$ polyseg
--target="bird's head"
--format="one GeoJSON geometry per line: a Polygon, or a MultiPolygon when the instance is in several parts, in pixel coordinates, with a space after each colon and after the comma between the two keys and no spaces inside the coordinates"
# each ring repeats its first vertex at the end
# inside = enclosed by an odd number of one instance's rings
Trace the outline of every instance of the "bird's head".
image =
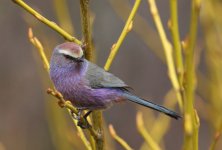
{"type": "Polygon", "coordinates": [[[74,43],[70,42],[66,42],[66,43],[61,44],[55,47],[55,48],[52,55],[50,64],[62,67],[66,67],[68,65],[73,65],[82,64],[80,63],[84,62],[84,53],[81,47],[81,46],[78,45],[74,43]]]}

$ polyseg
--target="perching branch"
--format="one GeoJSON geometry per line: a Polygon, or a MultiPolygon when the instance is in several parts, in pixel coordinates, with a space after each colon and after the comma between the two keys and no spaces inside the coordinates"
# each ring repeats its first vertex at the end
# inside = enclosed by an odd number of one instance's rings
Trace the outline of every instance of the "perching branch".
{"type": "MultiPolygon", "coordinates": [[[[74,112],[75,115],[78,115],[78,110],[72,105],[70,101],[65,100],[61,94],[62,93],[60,93],[57,91],[53,90],[49,88],[47,91],[47,93],[55,97],[59,100],[58,102],[59,106],[63,108],[63,107],[71,111],[71,116],[74,112]]],[[[80,122],[81,122],[83,126],[88,127],[87,129],[89,130],[91,134],[95,139],[99,138],[99,136],[97,134],[92,128],[89,124],[87,120],[82,116],[80,116],[80,122]]],[[[72,117],[73,119],[73,116],[72,117]]]]}
{"type": "MultiPolygon", "coordinates": [[[[93,49],[92,39],[90,23],[90,15],[89,4],[89,0],[80,0],[81,17],[82,25],[82,31],[84,39],[84,43],[85,55],[86,59],[92,61],[94,57],[93,54],[94,54],[93,49]]],[[[96,138],[94,138],[94,143],[92,143],[92,144],[96,150],[103,150],[104,148],[104,133],[102,123],[102,112],[100,111],[93,111],[92,114],[92,118],[93,128],[99,136],[96,138]]]]}
{"type": "Polygon", "coordinates": [[[112,125],[109,125],[109,131],[111,135],[124,149],[129,150],[133,150],[133,148],[132,148],[128,145],[126,141],[123,140],[125,139],[123,139],[117,135],[115,130],[112,125]]]}
{"type": "MultiPolygon", "coordinates": [[[[79,136],[82,140],[87,149],[88,150],[92,150],[92,147],[90,143],[86,137],[83,131],[80,127],[77,127],[78,134],[79,136]]],[[[78,121],[74,119],[72,119],[73,122],[76,126],[78,123],[78,121]]],[[[69,109],[68,108],[70,115],[72,115],[72,111],[69,109]]]]}
{"type": "Polygon", "coordinates": [[[139,6],[140,6],[141,0],[136,0],[133,7],[127,20],[125,25],[117,42],[112,46],[109,57],[108,58],[104,67],[105,70],[109,70],[110,67],[118,51],[126,36],[129,31],[131,31],[131,30],[133,26],[133,19],[137,11],[139,6]]]}
{"type": "Polygon", "coordinates": [[[56,23],[49,20],[40,14],[31,7],[28,5],[22,0],[11,0],[15,3],[21,7],[36,18],[40,21],[42,22],[61,35],[67,40],[73,42],[77,44],[82,45],[82,42],[77,39],[58,26],[56,23]]]}

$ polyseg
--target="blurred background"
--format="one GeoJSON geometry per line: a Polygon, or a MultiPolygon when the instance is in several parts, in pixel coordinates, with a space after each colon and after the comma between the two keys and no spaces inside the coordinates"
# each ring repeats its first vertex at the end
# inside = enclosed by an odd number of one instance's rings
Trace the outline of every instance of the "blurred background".
{"type": "MultiPolygon", "coordinates": [[[[62,37],[9,0],[0,0],[0,116],[0,150],[38,150],[85,149],[77,134],[76,129],[66,111],[57,106],[56,99],[46,94],[46,89],[52,86],[47,73],[44,69],[41,60],[37,51],[29,41],[27,34],[28,28],[32,27],[34,33],[42,43],[46,51],[47,57],[49,58],[54,47],[59,44],[65,42],[62,37]]],[[[147,2],[143,1],[139,9],[134,22],[134,29],[129,33],[121,46],[112,66],[110,71],[122,79],[133,88],[135,93],[140,96],[159,104],[163,104],[179,112],[175,96],[172,92],[172,87],[167,74],[167,68],[165,64],[163,49],[152,19],[147,2]]],[[[216,131],[221,128],[222,104],[222,61],[222,44],[222,18],[217,16],[221,13],[222,3],[218,0],[209,1],[203,0],[196,50],[197,76],[196,108],[200,118],[199,145],[201,150],[209,149],[216,131]]],[[[162,128],[166,129],[163,134],[159,143],[164,149],[171,150],[176,150],[181,149],[183,141],[183,119],[176,121],[165,116],[161,116],[157,113],[128,102],[120,105],[116,105],[108,110],[104,111],[104,125],[107,129],[108,124],[112,124],[119,135],[131,146],[135,149],[147,149],[147,146],[137,129],[136,124],[136,112],[139,110],[143,112],[143,118],[148,130],[155,137],[155,132],[162,128]],[[156,117],[161,117],[168,120],[159,126],[155,126],[156,117]]],[[[102,0],[104,1],[91,0],[90,3],[93,33],[93,39],[96,51],[96,61],[99,66],[103,67],[109,54],[111,47],[117,40],[123,28],[126,19],[134,2],[133,0],[102,0]]],[[[75,0],[69,0],[65,3],[61,4],[60,0],[38,1],[26,0],[26,2],[47,18],[57,23],[70,33],[73,33],[78,39],[82,39],[81,30],[80,11],[79,1],[75,0]]],[[[190,11],[190,0],[185,1],[179,1],[178,9],[179,11],[179,23],[181,39],[184,40],[189,29],[190,11]]],[[[170,32],[167,27],[169,16],[169,1],[163,0],[158,0],[157,3],[162,21],[169,39],[171,40],[170,32]]],[[[105,128],[106,132],[106,149],[122,149],[119,145],[111,139],[109,132],[105,128]]],[[[222,142],[220,138],[215,149],[222,149],[222,142]]]]}

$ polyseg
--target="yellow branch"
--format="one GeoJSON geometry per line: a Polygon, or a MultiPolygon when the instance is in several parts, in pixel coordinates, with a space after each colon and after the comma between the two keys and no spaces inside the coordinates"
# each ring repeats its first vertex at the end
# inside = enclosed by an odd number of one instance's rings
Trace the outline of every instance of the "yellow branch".
{"type": "Polygon", "coordinates": [[[40,21],[42,22],[61,35],[67,40],[75,43],[80,45],[83,44],[79,40],[72,36],[64,30],[57,25],[56,23],[49,20],[40,14],[31,7],[21,0],[12,0],[12,1],[20,6],[29,13],[31,14],[40,21]]]}
{"type": "MultiPolygon", "coordinates": [[[[172,119],[161,114],[160,113],[153,123],[152,127],[150,131],[151,135],[153,135],[153,137],[157,143],[161,143],[160,142],[163,138],[166,133],[170,127],[170,126],[172,119]],[[164,126],[162,125],[163,123],[164,121],[164,126]]],[[[164,106],[171,108],[175,108],[175,107],[177,103],[176,99],[175,98],[175,93],[173,89],[171,89],[166,95],[164,99],[165,99],[164,104],[164,106]]]]}
{"type": "MultiPolygon", "coordinates": [[[[77,126],[78,135],[82,140],[87,149],[88,150],[92,150],[92,148],[85,135],[83,131],[80,127],[77,126]]],[[[75,125],[77,124],[77,120],[73,119],[72,120],[75,125]]],[[[70,115],[73,115],[70,113],[72,113],[70,109],[69,110],[70,115]]]]}
{"type": "Polygon", "coordinates": [[[66,30],[68,32],[73,35],[75,35],[74,25],[72,23],[71,17],[69,12],[69,8],[67,2],[67,0],[53,0],[54,9],[59,23],[58,23],[61,27],[62,28],[66,30]]]}
{"type": "Polygon", "coordinates": [[[180,87],[176,72],[174,62],[172,50],[172,46],[168,40],[165,33],[161,20],[159,15],[155,1],[156,0],[148,0],[148,2],[150,5],[150,10],[157,28],[158,32],[162,42],[162,46],[163,45],[166,58],[166,60],[168,68],[168,74],[173,86],[175,91],[176,91],[178,101],[181,111],[183,107],[182,99],[182,96],[180,92],[180,87]]]}
{"type": "Polygon", "coordinates": [[[173,41],[174,51],[174,56],[176,64],[178,77],[180,85],[181,89],[182,88],[183,78],[184,70],[183,63],[183,59],[181,45],[179,30],[178,23],[178,6],[178,0],[170,0],[170,7],[171,17],[169,27],[170,28],[173,41]]]}
{"type": "MultiPolygon", "coordinates": [[[[80,1],[81,18],[82,32],[84,39],[84,45],[85,52],[84,54],[86,59],[93,61],[94,59],[94,52],[92,40],[91,28],[90,19],[89,0],[80,0],[79,3],[80,1]]],[[[91,143],[94,149],[99,150],[105,149],[104,148],[104,134],[102,122],[102,112],[98,110],[96,110],[92,112],[92,122],[94,131],[100,136],[97,136],[91,143]]]]}
{"type": "Polygon", "coordinates": [[[109,130],[111,135],[124,149],[129,150],[133,150],[128,144],[125,140],[124,142],[124,139],[123,139],[117,135],[115,130],[112,125],[109,125],[109,130]]]}
{"type": "Polygon", "coordinates": [[[136,13],[141,2],[141,0],[136,0],[128,18],[125,25],[119,38],[117,42],[113,46],[111,49],[111,51],[104,67],[105,70],[109,70],[110,67],[120,47],[128,32],[132,29],[133,25],[133,19],[136,13]]]}
{"type": "Polygon", "coordinates": [[[90,0],[80,0],[81,16],[82,32],[84,39],[85,48],[85,52],[84,54],[86,58],[87,59],[91,61],[93,60],[94,56],[92,40],[90,19],[89,1],[90,0]]]}
{"type": "Polygon", "coordinates": [[[199,121],[198,116],[195,109],[194,108],[194,101],[196,84],[195,67],[194,55],[195,51],[194,52],[195,47],[198,25],[198,20],[201,0],[193,0],[192,3],[190,26],[189,33],[187,41],[186,40],[184,44],[185,54],[185,69],[186,75],[184,76],[185,92],[186,99],[184,101],[184,116],[185,114],[184,120],[185,118],[184,125],[185,134],[184,143],[184,150],[188,150],[192,149],[194,150],[198,150],[198,139],[199,121]]]}
{"type": "Polygon", "coordinates": [[[29,28],[28,31],[28,36],[30,41],[37,49],[43,62],[44,66],[44,67],[49,74],[49,63],[45,54],[44,49],[41,43],[37,38],[33,36],[32,28],[29,28]]]}
{"type": "Polygon", "coordinates": [[[140,112],[138,112],[136,118],[137,128],[139,132],[145,140],[152,150],[161,150],[161,149],[154,139],[153,139],[149,133],[146,129],[144,125],[144,123],[142,117],[142,113],[140,112]]]}

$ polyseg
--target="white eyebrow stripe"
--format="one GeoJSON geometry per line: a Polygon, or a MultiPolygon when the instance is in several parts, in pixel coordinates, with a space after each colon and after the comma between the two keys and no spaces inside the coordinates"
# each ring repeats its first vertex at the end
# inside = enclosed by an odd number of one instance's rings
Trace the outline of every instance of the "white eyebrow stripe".
{"type": "Polygon", "coordinates": [[[74,58],[79,58],[83,56],[83,51],[80,51],[80,55],[76,55],[76,53],[73,53],[64,49],[59,49],[58,52],[62,54],[70,56],[74,58]]]}

